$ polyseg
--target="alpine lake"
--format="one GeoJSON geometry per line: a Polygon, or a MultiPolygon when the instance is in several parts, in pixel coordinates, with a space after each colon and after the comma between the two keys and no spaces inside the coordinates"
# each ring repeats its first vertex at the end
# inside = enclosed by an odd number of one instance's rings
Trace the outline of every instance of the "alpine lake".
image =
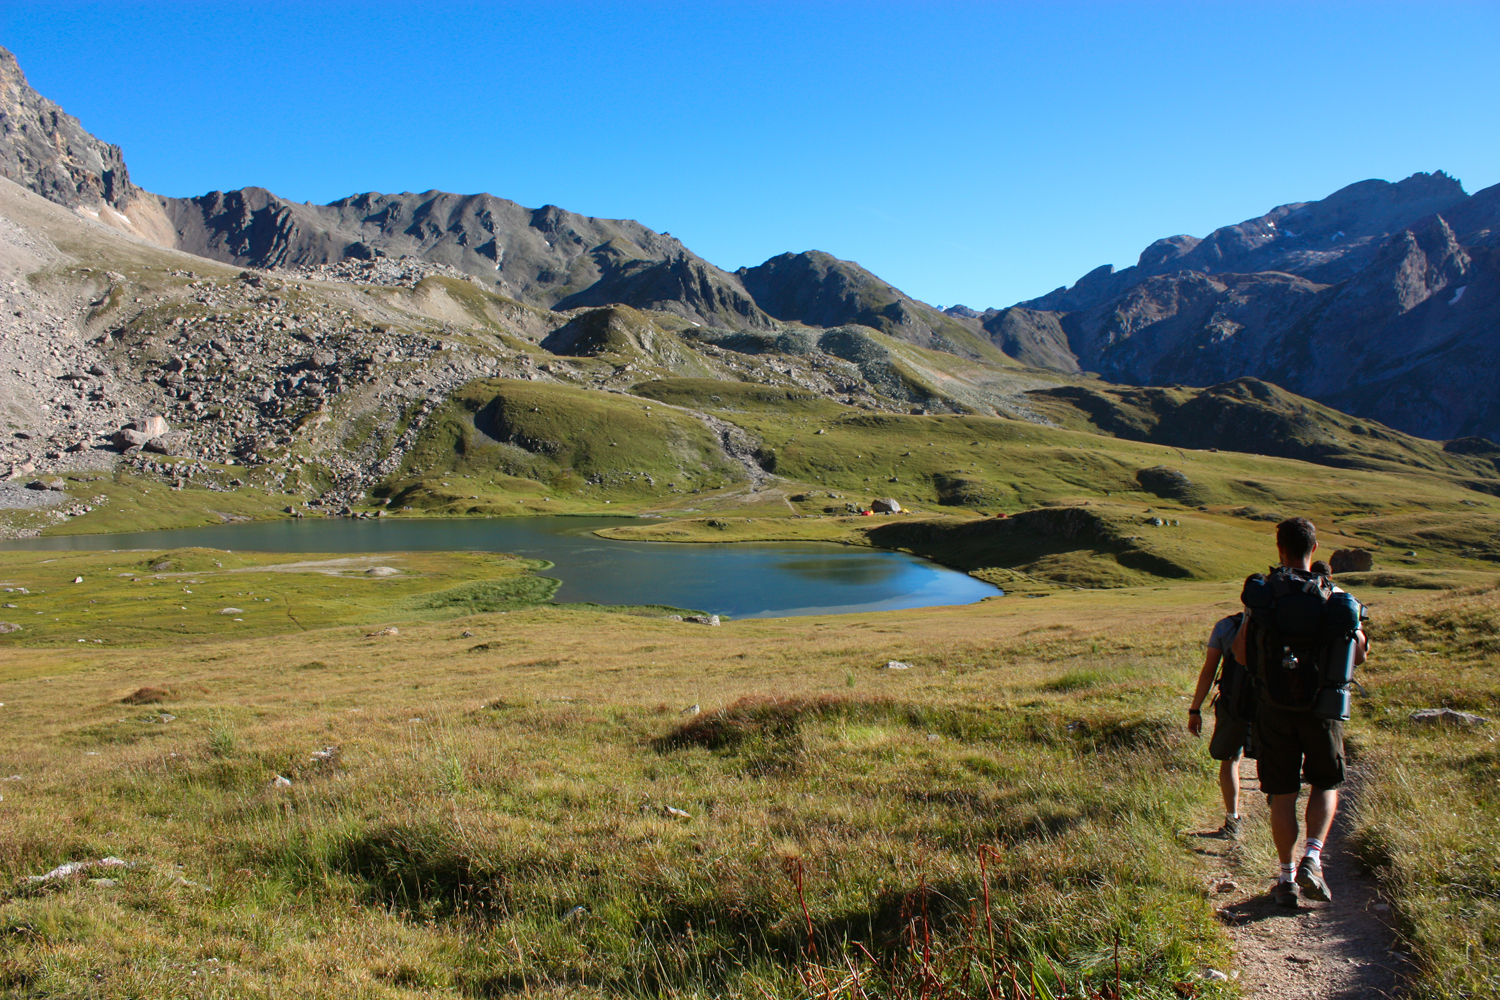
{"type": "Polygon", "coordinates": [[[670,605],[735,618],[757,618],[895,610],[931,606],[968,604],[1003,594],[1000,588],[908,553],[813,542],[664,543],[605,540],[593,531],[638,522],[636,518],[540,516],[493,519],[372,520],[327,518],[255,522],[134,533],[54,536],[0,542],[0,550],[58,551],[157,550],[191,547],[278,553],[368,553],[418,551],[504,551],[554,564],[542,574],[562,580],[556,602],[614,605],[670,605]]]}

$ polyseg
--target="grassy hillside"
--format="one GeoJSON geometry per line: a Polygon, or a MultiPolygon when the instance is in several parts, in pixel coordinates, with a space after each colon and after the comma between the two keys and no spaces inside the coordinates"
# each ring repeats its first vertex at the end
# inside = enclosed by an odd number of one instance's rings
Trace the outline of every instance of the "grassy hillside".
{"type": "Polygon", "coordinates": [[[1472,454],[1444,449],[1440,443],[1417,438],[1369,420],[1352,417],[1254,378],[1242,378],[1210,388],[1073,385],[1032,391],[1027,395],[1038,412],[1064,425],[1124,438],[1186,448],[1212,448],[1298,459],[1336,467],[1402,471],[1417,468],[1453,476],[1488,492],[1500,492],[1497,468],[1487,448],[1472,454]]]}
{"type": "Polygon", "coordinates": [[[712,431],[695,417],[632,397],[516,380],[486,380],[467,384],[434,413],[408,457],[406,472],[375,494],[389,499],[391,509],[413,508],[431,512],[489,514],[532,512],[538,503],[552,504],[546,510],[601,509],[605,501],[639,502],[657,497],[744,480],[746,471],[723,454],[712,431]]]}

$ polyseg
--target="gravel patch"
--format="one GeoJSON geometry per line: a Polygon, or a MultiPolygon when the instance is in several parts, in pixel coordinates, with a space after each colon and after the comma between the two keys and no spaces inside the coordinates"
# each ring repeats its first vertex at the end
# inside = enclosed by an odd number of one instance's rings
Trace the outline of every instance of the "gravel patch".
{"type": "Polygon", "coordinates": [[[73,498],[64,492],[28,489],[20,482],[0,483],[0,509],[43,509],[73,502],[73,498]]]}

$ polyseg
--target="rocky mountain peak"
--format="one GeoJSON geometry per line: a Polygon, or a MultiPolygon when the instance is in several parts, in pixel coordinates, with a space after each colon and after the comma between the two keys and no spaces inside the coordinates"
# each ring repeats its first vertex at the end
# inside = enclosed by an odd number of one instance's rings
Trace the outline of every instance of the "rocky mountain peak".
{"type": "Polygon", "coordinates": [[[80,121],[32,89],[12,52],[0,47],[0,174],[68,208],[106,204],[123,212],[140,192],[131,182],[120,147],[100,141],[83,129],[80,121]]]}

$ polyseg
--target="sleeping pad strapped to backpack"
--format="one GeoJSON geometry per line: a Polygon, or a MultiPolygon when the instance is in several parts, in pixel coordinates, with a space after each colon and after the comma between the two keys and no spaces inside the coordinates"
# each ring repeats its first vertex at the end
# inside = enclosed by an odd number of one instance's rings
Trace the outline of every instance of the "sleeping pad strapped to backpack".
{"type": "Polygon", "coordinates": [[[1266,574],[1254,574],[1246,580],[1241,599],[1251,613],[1246,628],[1246,668],[1254,679],[1262,702],[1276,709],[1314,713],[1323,719],[1349,719],[1349,689],[1353,673],[1357,631],[1366,616],[1364,607],[1348,593],[1335,591],[1326,576],[1278,566],[1266,574]]]}

